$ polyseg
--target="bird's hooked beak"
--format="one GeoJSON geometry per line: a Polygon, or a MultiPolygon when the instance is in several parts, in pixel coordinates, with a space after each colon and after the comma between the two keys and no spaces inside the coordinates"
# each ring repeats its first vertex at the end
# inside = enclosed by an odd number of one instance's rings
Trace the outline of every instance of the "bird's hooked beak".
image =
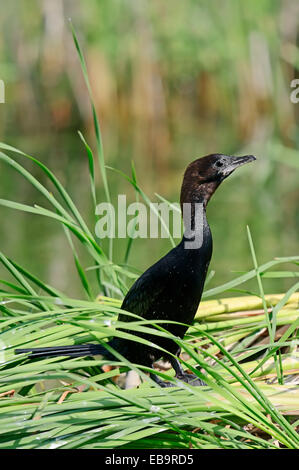
{"type": "Polygon", "coordinates": [[[231,174],[236,168],[245,164],[253,161],[256,160],[256,157],[252,155],[245,155],[247,156],[236,157],[232,156],[229,161],[222,170],[221,172],[224,178],[225,178],[231,174]]]}

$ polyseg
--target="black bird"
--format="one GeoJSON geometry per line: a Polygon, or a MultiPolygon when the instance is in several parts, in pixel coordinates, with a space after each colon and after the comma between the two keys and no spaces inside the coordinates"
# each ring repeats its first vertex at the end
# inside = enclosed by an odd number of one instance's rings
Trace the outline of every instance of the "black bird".
{"type": "MultiPolygon", "coordinates": [[[[183,180],[180,200],[185,229],[181,242],[142,274],[136,281],[128,292],[123,301],[121,308],[149,320],[162,320],[180,322],[188,325],[192,323],[200,301],[208,268],[212,254],[212,237],[206,216],[206,207],[211,197],[222,181],[226,178],[237,168],[256,159],[251,155],[239,157],[217,154],[212,154],[193,161],[186,169],[183,180]]],[[[164,354],[156,348],[131,340],[114,337],[108,344],[125,357],[128,361],[149,367],[162,356],[171,363],[177,378],[193,385],[204,385],[202,381],[194,375],[185,373],[178,359],[180,349],[175,341],[155,335],[137,333],[151,342],[165,349],[169,354],[164,354]]],[[[109,359],[115,359],[112,353],[107,351],[103,345],[88,344],[57,347],[26,349],[17,349],[15,353],[31,353],[29,358],[65,356],[77,357],[102,354],[109,359]]],[[[163,323],[162,326],[177,337],[183,338],[188,327],[171,323],[163,323]]],[[[151,374],[151,378],[161,386],[172,386],[173,383],[162,381],[156,374],[151,374]]],[[[117,319],[122,322],[134,321],[134,317],[121,313],[117,319]]]]}

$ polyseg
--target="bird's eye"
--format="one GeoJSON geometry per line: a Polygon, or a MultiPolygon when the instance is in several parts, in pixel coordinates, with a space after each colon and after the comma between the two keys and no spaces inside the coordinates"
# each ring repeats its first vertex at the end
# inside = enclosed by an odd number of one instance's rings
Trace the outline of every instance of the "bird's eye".
{"type": "Polygon", "coordinates": [[[216,161],[215,165],[218,167],[219,167],[223,166],[223,162],[219,161],[216,161]]]}

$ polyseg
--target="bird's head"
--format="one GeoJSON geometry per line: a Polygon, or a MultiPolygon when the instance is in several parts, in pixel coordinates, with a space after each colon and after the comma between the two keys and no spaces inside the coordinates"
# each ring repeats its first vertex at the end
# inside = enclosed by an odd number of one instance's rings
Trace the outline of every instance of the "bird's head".
{"type": "Polygon", "coordinates": [[[226,155],[222,154],[211,154],[204,157],[197,159],[188,165],[185,175],[189,176],[200,184],[213,181],[216,181],[220,183],[227,177],[237,168],[256,159],[253,155],[248,155],[239,157],[226,155]]]}
{"type": "Polygon", "coordinates": [[[257,159],[252,155],[248,155],[239,157],[220,154],[211,154],[204,157],[197,159],[188,165],[185,172],[182,186],[181,197],[181,203],[192,202],[202,199],[206,204],[211,196],[222,181],[235,171],[239,167],[257,159]]]}

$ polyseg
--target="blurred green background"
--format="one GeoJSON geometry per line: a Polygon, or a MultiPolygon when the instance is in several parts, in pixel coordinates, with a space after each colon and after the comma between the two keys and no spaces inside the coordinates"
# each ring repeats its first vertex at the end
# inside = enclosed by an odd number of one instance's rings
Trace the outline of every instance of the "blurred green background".
{"type": "MultiPolygon", "coordinates": [[[[67,19],[72,19],[85,55],[96,106],[101,122],[106,163],[129,174],[133,159],[141,187],[153,201],[157,192],[171,201],[178,201],[181,181],[185,166],[194,159],[209,153],[255,154],[259,161],[237,172],[221,186],[209,205],[208,216],[214,238],[214,251],[211,267],[216,273],[209,286],[219,285],[235,276],[231,271],[247,271],[253,267],[246,232],[246,225],[250,225],[259,264],[276,257],[298,255],[298,182],[299,106],[290,101],[290,83],[299,73],[298,24],[299,0],[224,0],[167,0],[90,0],[86,3],[81,0],[9,0],[1,10],[0,77],[5,82],[6,104],[0,104],[0,140],[15,146],[36,157],[52,169],[71,194],[86,219],[94,226],[94,217],[90,195],[87,157],[76,130],[81,130],[94,150],[95,144],[90,105],[67,19]]],[[[1,208],[1,251],[53,285],[71,295],[81,295],[80,283],[73,265],[73,258],[60,225],[45,219],[1,208]]],[[[30,204],[47,205],[39,193],[4,163],[0,167],[0,197],[30,204]]],[[[128,262],[143,271],[170,248],[169,240],[136,239],[128,262]]],[[[126,194],[129,203],[135,199],[134,191],[118,174],[109,173],[114,202],[119,194],[126,194]]],[[[265,292],[285,290],[294,281],[266,279],[265,292]]],[[[114,261],[123,261],[126,240],[117,240],[114,247],[114,261]]],[[[44,183],[48,184],[37,168],[23,160],[22,164],[44,183]]],[[[98,183],[99,203],[105,199],[100,177],[98,183]]],[[[86,267],[93,263],[82,253],[86,267]]]]}

